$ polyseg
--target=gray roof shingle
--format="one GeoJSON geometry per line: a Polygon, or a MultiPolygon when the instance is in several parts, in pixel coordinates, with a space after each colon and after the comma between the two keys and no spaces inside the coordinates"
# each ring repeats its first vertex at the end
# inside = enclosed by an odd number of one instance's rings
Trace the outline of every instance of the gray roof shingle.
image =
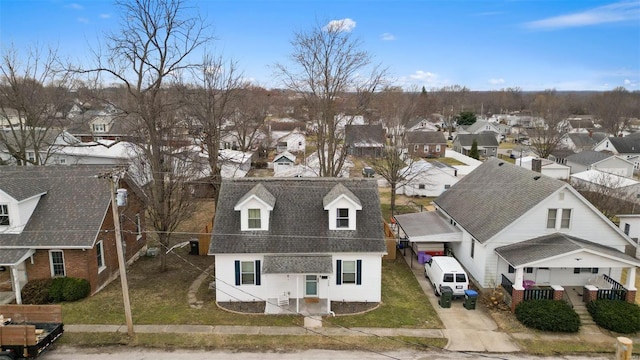
{"type": "Polygon", "coordinates": [[[345,144],[348,146],[364,146],[364,144],[385,144],[385,133],[382,125],[345,125],[345,144]]]}
{"type": "Polygon", "coordinates": [[[618,152],[624,154],[635,154],[640,153],[640,137],[609,137],[608,139],[618,152]]]}
{"type": "Polygon", "coordinates": [[[46,189],[46,194],[41,197],[33,213],[21,234],[0,234],[0,248],[46,248],[57,247],[88,248],[92,247],[108,210],[111,199],[108,180],[98,178],[95,176],[113,167],[95,166],[33,166],[27,167],[5,166],[0,173],[0,190],[9,189],[18,189],[23,183],[28,190],[37,183],[37,192],[46,189]]]}
{"type": "Polygon", "coordinates": [[[563,182],[495,158],[490,158],[469,174],[464,177],[440,196],[434,200],[435,204],[443,210],[482,244],[508,225],[522,216],[527,211],[559,189],[567,185],[563,182]]]}
{"type": "Polygon", "coordinates": [[[600,254],[609,255],[621,259],[634,262],[636,266],[640,265],[640,261],[615,249],[562,233],[554,233],[525,241],[496,248],[495,251],[510,264],[515,267],[529,264],[533,262],[583,249],[593,251],[600,254]]]}
{"type": "Polygon", "coordinates": [[[590,150],[585,150],[578,153],[573,154],[566,157],[566,160],[579,164],[588,166],[608,158],[612,157],[613,155],[606,153],[590,150]]]}
{"type": "Polygon", "coordinates": [[[247,199],[253,196],[255,196],[266,203],[272,207],[275,205],[276,198],[261,184],[257,184],[238,201],[238,203],[242,203],[247,199]]]}
{"type": "Polygon", "coordinates": [[[481,133],[479,134],[461,134],[457,135],[457,140],[460,144],[460,145],[465,147],[472,146],[474,139],[477,140],[477,145],[483,147],[498,147],[499,144],[494,133],[481,133]]]}
{"type": "Polygon", "coordinates": [[[250,253],[283,254],[328,254],[338,252],[371,252],[382,253],[386,252],[382,223],[382,217],[376,181],[371,179],[301,178],[292,179],[274,178],[244,178],[223,180],[215,216],[209,254],[250,253]],[[233,210],[237,201],[258,184],[262,184],[277,200],[270,216],[269,231],[240,231],[240,212],[233,210]],[[362,209],[356,212],[357,230],[328,230],[328,213],[324,209],[323,200],[338,184],[340,184],[362,203],[362,209]]]}
{"type": "Polygon", "coordinates": [[[278,256],[270,255],[264,257],[263,269],[263,273],[268,274],[306,274],[310,273],[323,274],[328,274],[332,273],[332,255],[305,255],[297,254],[295,255],[282,255],[278,256]]]}
{"type": "Polygon", "coordinates": [[[445,136],[443,132],[423,131],[412,131],[406,133],[406,144],[446,144],[447,142],[445,136]]]}

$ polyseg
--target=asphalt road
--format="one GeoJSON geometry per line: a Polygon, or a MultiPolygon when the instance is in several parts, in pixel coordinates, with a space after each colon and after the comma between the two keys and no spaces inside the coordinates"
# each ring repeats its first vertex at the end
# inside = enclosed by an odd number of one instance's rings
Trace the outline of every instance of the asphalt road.
{"type": "Polygon", "coordinates": [[[382,353],[355,351],[309,350],[301,352],[293,352],[279,353],[273,352],[259,353],[194,350],[162,350],[142,348],[124,347],[79,348],[64,346],[57,346],[56,348],[41,355],[38,359],[43,360],[110,360],[114,359],[133,360],[267,360],[321,360],[330,359],[353,360],[382,360],[386,359],[399,360],[452,360],[456,359],[517,360],[610,360],[612,355],[591,357],[579,356],[543,357],[528,356],[516,353],[506,354],[498,354],[463,352],[452,352],[398,351],[382,353]]]}

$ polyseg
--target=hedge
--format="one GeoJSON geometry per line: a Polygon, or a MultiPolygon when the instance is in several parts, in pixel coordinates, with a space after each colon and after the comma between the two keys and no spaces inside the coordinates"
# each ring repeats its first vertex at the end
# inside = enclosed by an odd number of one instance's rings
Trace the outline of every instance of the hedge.
{"type": "Polygon", "coordinates": [[[640,306],[620,300],[609,300],[603,299],[590,302],[587,306],[588,310],[596,324],[601,327],[614,332],[626,334],[633,333],[640,331],[640,306]]]}
{"type": "Polygon", "coordinates": [[[579,316],[571,307],[567,302],[554,300],[541,299],[539,300],[530,300],[524,301],[517,305],[515,310],[515,314],[518,320],[524,325],[528,327],[545,331],[562,332],[578,332],[581,324],[579,316]]]}

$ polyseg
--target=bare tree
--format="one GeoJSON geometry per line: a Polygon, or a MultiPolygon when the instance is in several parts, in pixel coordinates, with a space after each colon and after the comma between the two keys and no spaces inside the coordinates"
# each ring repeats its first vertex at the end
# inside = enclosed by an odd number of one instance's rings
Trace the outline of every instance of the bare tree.
{"type": "Polygon", "coordinates": [[[614,136],[621,136],[621,132],[627,128],[629,120],[632,116],[632,109],[635,103],[636,112],[638,105],[638,99],[632,100],[632,95],[624,87],[618,87],[610,91],[595,95],[591,102],[593,114],[599,119],[599,122],[603,129],[614,136]]]}
{"type": "Polygon", "coordinates": [[[438,90],[436,95],[439,99],[442,110],[442,114],[444,118],[445,127],[448,132],[448,136],[451,137],[456,125],[456,115],[465,110],[465,106],[469,108],[467,104],[469,92],[469,89],[464,86],[456,85],[446,86],[438,90]]]}
{"type": "Polygon", "coordinates": [[[230,132],[237,142],[238,146],[238,150],[247,151],[257,147],[259,138],[263,133],[263,129],[269,112],[271,93],[263,88],[252,86],[245,86],[239,93],[234,113],[231,119],[230,132]]]}
{"type": "Polygon", "coordinates": [[[545,122],[533,120],[531,128],[526,130],[530,138],[530,144],[533,151],[541,158],[546,158],[560,146],[561,140],[566,131],[561,125],[562,121],[569,115],[567,109],[565,101],[556,94],[555,90],[546,90],[545,92],[537,94],[531,106],[532,114],[535,118],[543,118],[545,122]]]}
{"type": "Polygon", "coordinates": [[[217,203],[221,181],[221,164],[219,160],[219,151],[223,134],[223,128],[225,120],[229,120],[238,101],[240,90],[244,85],[241,74],[237,68],[237,64],[233,61],[225,61],[221,56],[215,57],[210,54],[205,54],[201,65],[192,71],[193,78],[197,83],[195,89],[187,88],[185,92],[185,113],[190,121],[190,132],[203,149],[207,155],[210,175],[209,180],[212,186],[214,199],[217,203]]]}
{"type": "MultiPolygon", "coordinates": [[[[348,114],[355,115],[364,113],[375,90],[381,85],[386,72],[375,65],[368,76],[363,74],[371,67],[371,56],[361,48],[361,42],[351,36],[344,21],[334,21],[325,26],[318,24],[309,31],[296,33],[291,43],[294,49],[291,55],[293,66],[289,67],[282,64],[276,64],[276,71],[283,81],[286,87],[294,91],[303,99],[309,114],[309,120],[317,122],[316,140],[320,169],[320,176],[332,177],[340,174],[346,158],[346,148],[342,146],[343,136],[339,130],[339,121],[335,118],[339,113],[341,103],[348,94],[355,94],[354,106],[348,114]]],[[[345,122],[349,125],[353,118],[349,116],[345,122]]]]}
{"type": "Polygon", "coordinates": [[[37,48],[30,48],[26,54],[22,54],[13,46],[3,50],[0,66],[0,128],[5,128],[0,131],[0,142],[8,151],[13,161],[18,165],[44,165],[57,150],[54,142],[62,130],[59,120],[68,101],[68,86],[71,81],[70,73],[62,71],[62,67],[56,50],[50,48],[45,52],[37,48]]]}
{"type": "Polygon", "coordinates": [[[625,179],[623,177],[614,175],[604,172],[598,171],[593,177],[587,180],[577,180],[572,177],[571,185],[582,195],[608,218],[612,220],[619,214],[626,214],[633,213],[639,200],[635,190],[624,186],[625,179]]]}
{"type": "MultiPolygon", "coordinates": [[[[172,234],[181,222],[189,216],[191,209],[185,173],[176,169],[181,163],[174,146],[180,143],[182,131],[176,118],[182,104],[175,91],[170,91],[170,85],[183,74],[201,65],[189,61],[189,56],[211,39],[203,34],[205,27],[199,17],[185,17],[186,5],[180,0],[122,0],[115,3],[121,11],[121,28],[107,36],[107,53],[97,58],[98,66],[91,71],[120,83],[127,95],[115,105],[134,123],[137,158],[134,168],[144,185],[144,195],[148,209],[149,222],[157,233],[161,245],[167,249],[171,246],[172,234]]],[[[165,251],[161,251],[160,271],[167,270],[165,251]]]]}
{"type": "Polygon", "coordinates": [[[374,98],[374,103],[378,110],[383,121],[388,129],[388,133],[392,135],[392,139],[400,139],[403,135],[401,131],[402,127],[408,123],[412,119],[417,116],[417,109],[420,101],[423,96],[418,92],[404,92],[401,88],[395,87],[385,87],[382,91],[376,94],[374,98]]]}
{"type": "Polygon", "coordinates": [[[397,189],[421,174],[424,169],[419,169],[415,166],[416,162],[414,158],[405,156],[405,142],[403,137],[393,145],[386,146],[382,157],[371,159],[371,166],[381,177],[385,179],[390,186],[391,190],[390,192],[391,196],[390,202],[391,216],[393,218],[395,211],[395,206],[397,189]]]}

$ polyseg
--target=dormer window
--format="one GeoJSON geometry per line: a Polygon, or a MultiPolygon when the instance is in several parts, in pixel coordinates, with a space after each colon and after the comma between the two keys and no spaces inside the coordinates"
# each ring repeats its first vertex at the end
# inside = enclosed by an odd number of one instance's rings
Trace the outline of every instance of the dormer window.
{"type": "Polygon", "coordinates": [[[362,210],[362,205],[359,199],[348,189],[343,184],[337,184],[323,199],[324,210],[327,210],[329,224],[329,230],[356,230],[356,214],[358,210],[362,210]]]}
{"type": "Polygon", "coordinates": [[[258,184],[243,196],[239,200],[234,207],[234,210],[240,212],[240,225],[241,231],[265,231],[269,230],[269,219],[275,205],[275,198],[262,184],[258,184]]]}
{"type": "Polygon", "coordinates": [[[261,227],[261,217],[260,210],[259,208],[257,209],[248,209],[248,228],[253,229],[260,229],[261,227]]]}
{"type": "Polygon", "coordinates": [[[95,132],[104,133],[106,131],[105,128],[105,124],[96,123],[98,124],[93,124],[93,131],[95,132]]]}
{"type": "Polygon", "coordinates": [[[0,226],[6,226],[10,225],[10,222],[8,209],[8,205],[4,204],[0,204],[0,226]]]}
{"type": "Polygon", "coordinates": [[[338,208],[337,210],[336,225],[337,228],[349,228],[349,209],[347,208],[338,208]]]}

